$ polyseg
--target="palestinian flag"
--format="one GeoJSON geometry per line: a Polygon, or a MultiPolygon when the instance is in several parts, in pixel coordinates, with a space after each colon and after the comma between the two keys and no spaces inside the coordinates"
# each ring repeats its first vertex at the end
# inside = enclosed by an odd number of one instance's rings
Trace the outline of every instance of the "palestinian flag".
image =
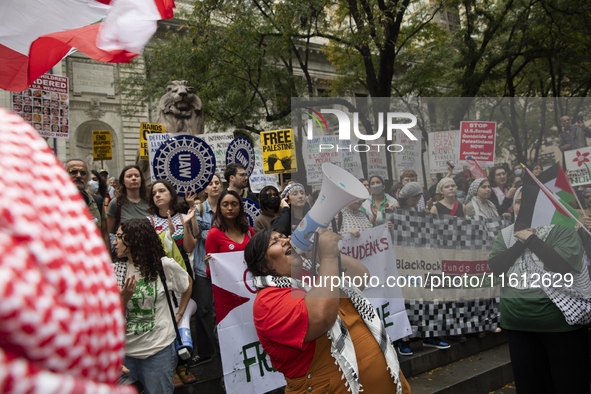
{"type": "Polygon", "coordinates": [[[538,176],[538,180],[548,188],[553,193],[564,202],[569,203],[576,200],[576,197],[569,181],[564,171],[559,163],[556,163],[538,176]]]}
{"type": "MultiPolygon", "coordinates": [[[[576,210],[570,207],[566,201],[561,199],[558,195],[553,193],[541,180],[547,171],[543,173],[537,178],[533,175],[529,169],[525,168],[526,173],[524,178],[521,199],[521,206],[515,222],[515,230],[518,231],[523,229],[532,228],[549,225],[561,225],[565,227],[574,228],[576,227],[579,214],[576,210]]],[[[553,183],[561,185],[560,181],[553,183]]],[[[561,186],[555,186],[561,191],[561,186]]],[[[548,182],[552,184],[551,178],[548,182]]]]}
{"type": "Polygon", "coordinates": [[[12,91],[23,91],[41,75],[47,72],[74,48],[98,61],[107,62],[128,62],[140,53],[156,31],[158,20],[173,17],[174,0],[1,0],[0,5],[0,88],[12,91]]]}

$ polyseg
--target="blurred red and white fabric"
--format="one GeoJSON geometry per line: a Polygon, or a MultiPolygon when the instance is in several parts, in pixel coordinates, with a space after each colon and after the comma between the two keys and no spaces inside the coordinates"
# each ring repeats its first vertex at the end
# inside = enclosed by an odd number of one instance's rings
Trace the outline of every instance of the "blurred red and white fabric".
{"type": "Polygon", "coordinates": [[[20,117],[0,108],[0,233],[0,393],[135,393],[131,386],[115,386],[124,354],[124,319],[121,302],[107,250],[79,192],[45,141],[20,117]]]}

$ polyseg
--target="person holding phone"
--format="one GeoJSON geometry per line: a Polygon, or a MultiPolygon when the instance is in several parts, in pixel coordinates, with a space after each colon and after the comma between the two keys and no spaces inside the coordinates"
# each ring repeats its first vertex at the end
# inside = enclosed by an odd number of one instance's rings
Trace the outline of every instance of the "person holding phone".
{"type": "Polygon", "coordinates": [[[567,115],[560,118],[560,124],[562,128],[562,131],[559,136],[559,148],[561,151],[565,151],[583,148],[589,146],[587,145],[586,134],[590,134],[590,131],[584,124],[580,118],[575,125],[571,125],[571,118],[567,115]]]}

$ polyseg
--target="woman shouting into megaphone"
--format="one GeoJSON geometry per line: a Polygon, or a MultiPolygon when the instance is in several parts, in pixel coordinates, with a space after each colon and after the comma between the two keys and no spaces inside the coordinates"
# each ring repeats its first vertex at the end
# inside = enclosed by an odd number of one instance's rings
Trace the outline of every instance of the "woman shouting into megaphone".
{"type": "Polygon", "coordinates": [[[338,261],[340,251],[337,243],[341,238],[338,234],[322,229],[318,231],[318,253],[320,264],[318,277],[312,281],[301,257],[292,252],[291,238],[269,227],[256,233],[246,247],[244,256],[258,292],[253,308],[254,321],[259,339],[275,368],[285,376],[287,382],[286,393],[357,393],[361,391],[372,393],[410,393],[410,388],[400,369],[396,353],[377,313],[362,292],[364,285],[363,279],[368,277],[369,272],[363,264],[349,256],[341,256],[342,266],[347,272],[339,278],[338,261]]]}

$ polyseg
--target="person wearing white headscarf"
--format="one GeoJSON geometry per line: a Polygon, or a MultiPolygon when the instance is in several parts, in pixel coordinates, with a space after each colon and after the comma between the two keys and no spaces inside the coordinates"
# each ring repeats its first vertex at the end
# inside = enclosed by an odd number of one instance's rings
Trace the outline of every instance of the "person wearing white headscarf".
{"type": "Polygon", "coordinates": [[[481,216],[487,218],[499,216],[495,206],[489,199],[492,190],[490,186],[490,183],[487,178],[478,178],[470,186],[466,199],[466,216],[481,216]]]}
{"type": "MultiPolygon", "coordinates": [[[[495,239],[488,263],[494,277],[505,280],[500,289],[501,300],[500,305],[501,327],[506,332],[517,393],[590,393],[590,363],[588,351],[588,336],[585,321],[580,321],[578,313],[586,310],[583,300],[591,298],[591,283],[582,263],[583,246],[574,229],[558,225],[549,225],[517,230],[512,224],[501,231],[495,239]],[[568,276],[573,280],[568,286],[568,276]]],[[[513,208],[518,217],[523,206],[534,203],[521,198],[529,189],[537,187],[528,185],[515,192],[513,208]]]]}
{"type": "Polygon", "coordinates": [[[457,186],[454,180],[447,177],[442,179],[437,186],[437,193],[443,195],[443,199],[433,205],[430,212],[434,214],[448,215],[456,217],[465,217],[465,206],[457,200],[457,186]]]}

